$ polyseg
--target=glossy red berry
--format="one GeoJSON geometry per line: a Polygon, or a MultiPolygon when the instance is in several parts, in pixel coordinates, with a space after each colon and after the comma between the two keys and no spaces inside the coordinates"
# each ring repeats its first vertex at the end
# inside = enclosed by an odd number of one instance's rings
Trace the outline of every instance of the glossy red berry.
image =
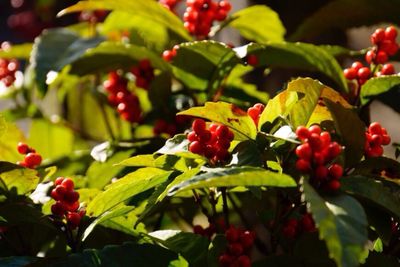
{"type": "Polygon", "coordinates": [[[24,160],[28,167],[33,168],[34,168],[40,165],[42,161],[42,157],[37,153],[29,153],[25,156],[25,160],[24,160]]]}
{"type": "Polygon", "coordinates": [[[367,67],[363,67],[359,69],[357,73],[358,77],[358,78],[363,79],[368,79],[370,77],[371,73],[370,69],[367,67]]]}
{"type": "Polygon", "coordinates": [[[75,212],[69,212],[67,215],[67,220],[68,224],[72,227],[70,228],[75,228],[79,226],[81,219],[81,215],[80,217],[79,213],[75,212]]]}
{"type": "Polygon", "coordinates": [[[238,259],[237,258],[238,266],[243,267],[251,267],[251,262],[250,258],[246,255],[241,255],[238,259]]]}
{"type": "Polygon", "coordinates": [[[72,191],[74,188],[74,183],[71,179],[67,178],[63,180],[61,184],[64,188],[65,187],[67,191],[72,191]]]}
{"type": "Polygon", "coordinates": [[[24,143],[20,142],[21,143],[18,143],[17,149],[19,153],[25,155],[29,153],[30,151],[30,149],[28,145],[24,143]]]}
{"type": "Polygon", "coordinates": [[[394,41],[396,39],[397,35],[397,29],[395,27],[391,26],[386,28],[384,37],[385,39],[394,41]]]}
{"type": "Polygon", "coordinates": [[[259,62],[259,61],[256,55],[249,55],[247,58],[247,63],[252,66],[257,66],[259,62]]]}
{"type": "Polygon", "coordinates": [[[308,138],[310,134],[309,129],[303,126],[299,126],[296,130],[296,134],[301,141],[302,139],[302,141],[308,138]]]}
{"type": "Polygon", "coordinates": [[[239,243],[231,243],[228,248],[228,249],[231,254],[232,255],[236,256],[240,256],[244,251],[243,246],[239,243]]]}
{"type": "Polygon", "coordinates": [[[338,180],[336,179],[340,179],[343,175],[343,167],[341,165],[337,164],[334,164],[329,167],[329,174],[332,178],[338,180]]]}
{"type": "Polygon", "coordinates": [[[370,50],[366,53],[365,60],[366,60],[368,64],[372,64],[374,61],[376,57],[376,55],[375,51],[371,50],[370,50]]]}
{"type": "Polygon", "coordinates": [[[344,71],[344,75],[346,79],[351,80],[356,79],[357,77],[357,71],[353,68],[346,68],[344,71]]]}
{"type": "Polygon", "coordinates": [[[192,142],[189,146],[189,151],[196,154],[202,155],[204,152],[204,147],[199,141],[196,141],[192,142]]]}
{"type": "Polygon", "coordinates": [[[388,54],[384,51],[378,51],[376,55],[375,62],[378,64],[383,64],[387,62],[388,60],[388,54]]]}
{"type": "Polygon", "coordinates": [[[354,69],[355,69],[355,70],[357,73],[359,69],[363,67],[364,67],[362,63],[358,61],[357,61],[353,63],[351,67],[354,69]]]}
{"type": "Polygon", "coordinates": [[[393,65],[389,63],[384,65],[383,65],[381,70],[380,72],[384,75],[391,75],[395,73],[395,69],[393,65]]]}
{"type": "Polygon", "coordinates": [[[308,144],[310,143],[305,143],[301,145],[299,145],[296,149],[296,155],[300,158],[306,160],[310,160],[312,155],[312,150],[310,145],[308,144]]]}
{"type": "Polygon", "coordinates": [[[301,172],[306,173],[311,170],[311,165],[309,161],[302,159],[300,159],[296,161],[296,169],[301,172]]]}
{"type": "Polygon", "coordinates": [[[64,180],[66,178],[62,177],[58,177],[57,179],[56,177],[54,184],[57,185],[61,185],[61,184],[64,180]]]}
{"type": "Polygon", "coordinates": [[[331,191],[337,191],[340,187],[341,185],[339,181],[337,180],[331,180],[328,185],[328,189],[331,191]]]}
{"type": "Polygon", "coordinates": [[[57,201],[56,203],[51,206],[52,215],[53,214],[57,216],[62,216],[65,212],[65,208],[63,204],[61,203],[63,202],[57,201]]]}
{"type": "Polygon", "coordinates": [[[192,124],[192,128],[195,133],[198,134],[202,133],[206,128],[206,124],[204,120],[200,119],[195,119],[192,124]]]}
{"type": "Polygon", "coordinates": [[[382,128],[380,124],[381,123],[375,122],[374,122],[370,124],[368,129],[369,133],[373,134],[377,134],[381,135],[382,133],[382,128]]]}

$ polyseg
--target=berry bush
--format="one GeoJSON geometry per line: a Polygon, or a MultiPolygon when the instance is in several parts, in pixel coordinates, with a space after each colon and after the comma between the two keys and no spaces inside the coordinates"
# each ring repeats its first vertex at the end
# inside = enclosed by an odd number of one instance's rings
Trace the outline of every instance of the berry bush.
{"type": "Polygon", "coordinates": [[[0,52],[0,97],[8,101],[0,116],[0,266],[114,266],[161,267],[166,266],[223,267],[296,266],[313,267],[400,266],[400,173],[398,127],[387,120],[378,121],[372,103],[379,100],[396,112],[400,112],[400,76],[394,69],[399,60],[398,17],[399,4],[394,1],[351,1],[334,0],[323,6],[293,29],[289,20],[266,5],[253,5],[239,10],[228,0],[98,0],[78,2],[60,11],[58,17],[76,16],[76,24],[43,30],[32,43],[12,44],[3,42],[0,52]],[[345,29],[383,22],[394,24],[371,31],[371,46],[358,51],[337,45],[315,44],[331,29],[345,29]],[[229,33],[241,36],[231,40],[229,33]]]}

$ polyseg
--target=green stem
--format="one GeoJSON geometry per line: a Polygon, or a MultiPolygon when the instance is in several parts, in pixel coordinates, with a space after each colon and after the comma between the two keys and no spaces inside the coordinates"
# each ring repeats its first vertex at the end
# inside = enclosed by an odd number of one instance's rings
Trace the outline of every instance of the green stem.
{"type": "Polygon", "coordinates": [[[229,223],[229,209],[227,199],[227,195],[226,188],[221,188],[221,192],[223,204],[223,210],[225,221],[225,223],[228,227],[229,223]]]}

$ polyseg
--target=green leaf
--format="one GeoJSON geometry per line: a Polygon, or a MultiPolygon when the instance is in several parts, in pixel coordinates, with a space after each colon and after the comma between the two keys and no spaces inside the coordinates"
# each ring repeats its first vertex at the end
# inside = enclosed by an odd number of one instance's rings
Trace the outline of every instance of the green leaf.
{"type": "Polygon", "coordinates": [[[384,186],[384,185],[381,181],[366,177],[360,176],[349,176],[351,177],[346,177],[341,180],[341,188],[348,193],[361,198],[378,205],[382,208],[388,211],[393,215],[399,219],[400,219],[400,207],[398,204],[400,200],[395,194],[392,194],[389,188],[384,186]]]}
{"type": "Polygon", "coordinates": [[[398,267],[399,265],[399,263],[397,257],[390,255],[382,254],[384,253],[371,252],[369,255],[365,264],[361,265],[363,267],[374,267],[378,266],[393,267],[398,267]]]}
{"type": "Polygon", "coordinates": [[[96,161],[91,164],[88,169],[86,173],[88,180],[88,187],[95,188],[102,188],[110,182],[112,178],[116,177],[124,168],[124,166],[119,166],[115,164],[128,157],[132,154],[132,150],[126,150],[128,151],[123,151],[115,153],[112,157],[108,158],[106,162],[102,162],[96,161]]]}
{"type": "Polygon", "coordinates": [[[54,124],[46,120],[41,119],[33,120],[29,132],[29,137],[28,141],[29,145],[35,148],[40,154],[44,159],[52,159],[61,157],[69,155],[73,152],[74,148],[74,143],[75,139],[74,132],[70,129],[62,125],[58,124],[54,124]],[[47,142],[43,142],[44,139],[47,142]]]}
{"type": "Polygon", "coordinates": [[[222,253],[226,250],[227,245],[227,241],[225,235],[221,234],[217,234],[212,241],[212,242],[209,249],[208,256],[208,262],[207,267],[217,267],[221,266],[218,263],[218,259],[222,253]]]}
{"type": "Polygon", "coordinates": [[[44,31],[40,37],[35,40],[31,56],[30,61],[35,72],[35,78],[41,94],[45,94],[47,90],[46,79],[48,72],[53,71],[60,71],[65,66],[69,64],[84,54],[87,49],[98,45],[103,40],[102,38],[84,39],[80,38],[80,36],[71,31],[62,28],[60,29],[53,29],[44,31]]]}
{"type": "Polygon", "coordinates": [[[258,43],[265,43],[269,41],[283,41],[286,31],[280,19],[278,14],[270,8],[264,5],[255,5],[242,9],[232,15],[232,21],[228,25],[238,30],[243,37],[249,40],[254,41],[258,43]]]}
{"type": "Polygon", "coordinates": [[[309,125],[327,120],[332,120],[332,116],[326,106],[320,102],[320,98],[327,98],[333,101],[338,102],[347,107],[350,106],[339,94],[332,89],[315,80],[308,78],[298,78],[288,84],[287,89],[283,92],[277,95],[274,99],[270,100],[260,117],[259,125],[260,129],[265,122],[272,122],[279,116],[288,117],[294,129],[301,125],[309,125]],[[290,92],[297,92],[297,97],[290,92]]]}
{"type": "Polygon", "coordinates": [[[360,94],[360,99],[362,106],[367,104],[374,99],[375,99],[382,95],[391,91],[395,91],[400,92],[400,75],[392,75],[390,76],[385,76],[373,78],[369,79],[362,87],[360,94]]]}
{"type": "Polygon", "coordinates": [[[372,158],[368,158],[362,161],[358,164],[356,165],[354,170],[352,174],[363,175],[372,176],[370,175],[376,176],[380,176],[382,171],[386,171],[392,174],[396,177],[400,177],[400,162],[397,161],[389,158],[383,157],[374,157],[372,158]]]}
{"type": "Polygon", "coordinates": [[[199,266],[204,265],[206,260],[209,243],[210,243],[208,239],[202,236],[196,234],[185,232],[173,230],[163,230],[150,233],[149,234],[150,237],[172,251],[173,251],[181,255],[189,262],[190,266],[199,266]]]}
{"type": "Polygon", "coordinates": [[[6,50],[0,50],[0,58],[11,59],[15,59],[13,58],[20,59],[29,59],[30,55],[33,45],[32,43],[23,43],[25,44],[13,45],[12,45],[10,49],[6,50]]]}
{"type": "Polygon", "coordinates": [[[192,89],[203,90],[207,90],[209,97],[213,96],[215,92],[229,73],[237,64],[241,62],[233,50],[226,45],[226,44],[213,41],[196,41],[198,42],[184,43],[179,45],[179,49],[176,56],[173,61],[173,73],[175,77],[188,87],[192,89]]]}
{"type": "Polygon", "coordinates": [[[121,0],[117,1],[109,0],[99,0],[95,1],[81,1],[74,5],[65,9],[58,14],[61,15],[68,14],[68,13],[81,11],[86,10],[116,10],[120,11],[127,12],[132,16],[136,16],[146,18],[146,19],[157,23],[165,27],[174,32],[186,40],[191,40],[191,38],[187,31],[183,26],[182,21],[174,14],[155,1],[141,0],[129,1],[131,0],[121,0]]]}
{"type": "Polygon", "coordinates": [[[107,187],[105,191],[97,195],[94,200],[89,203],[87,210],[88,215],[93,216],[98,216],[109,210],[119,204],[138,194],[154,187],[166,181],[171,172],[169,172],[154,168],[143,168],[131,173],[120,179],[116,182],[107,187]]]}
{"type": "Polygon", "coordinates": [[[257,132],[256,126],[251,118],[244,111],[232,104],[221,102],[207,102],[205,106],[199,107],[194,107],[182,112],[178,113],[178,115],[186,115],[198,117],[210,120],[210,121],[223,124],[229,127],[234,131],[236,140],[240,140],[255,139],[257,132]]]}
{"type": "Polygon", "coordinates": [[[373,0],[336,0],[329,2],[303,21],[289,38],[291,40],[304,40],[312,38],[326,32],[336,29],[344,30],[348,28],[377,24],[381,22],[393,22],[399,24],[400,22],[397,11],[400,3],[398,0],[393,0],[380,2],[373,0]]]}
{"type": "Polygon", "coordinates": [[[67,257],[49,262],[43,262],[41,266],[56,267],[68,267],[72,266],[81,267],[99,267],[122,266],[132,266],[133,262],[135,267],[161,267],[170,266],[169,264],[178,259],[178,255],[171,251],[156,245],[148,244],[143,244],[125,243],[122,245],[109,245],[100,250],[96,249],[85,250],[81,253],[72,254],[67,257]]]}
{"type": "Polygon", "coordinates": [[[341,104],[337,104],[329,99],[324,99],[325,102],[333,117],[336,129],[340,135],[342,140],[341,144],[345,146],[345,167],[351,167],[358,163],[362,158],[364,154],[365,136],[365,130],[366,126],[360,119],[357,113],[353,110],[344,108],[341,104]]]}
{"type": "Polygon", "coordinates": [[[288,91],[285,93],[281,93],[274,97],[273,99],[269,100],[264,110],[260,116],[258,125],[258,129],[261,130],[263,125],[267,122],[271,123],[280,116],[286,118],[289,114],[299,99],[297,92],[293,91],[288,91]]]}
{"type": "Polygon", "coordinates": [[[259,62],[259,66],[275,67],[296,69],[321,73],[328,77],[338,85],[342,91],[348,92],[347,82],[343,74],[343,70],[334,57],[323,49],[315,45],[304,43],[276,42],[271,42],[265,45],[253,44],[238,49],[240,54],[242,49],[247,49],[247,55],[256,55],[259,62]]]}
{"type": "Polygon", "coordinates": [[[195,176],[190,179],[179,184],[173,187],[169,190],[169,195],[171,196],[179,192],[198,188],[217,187],[255,186],[263,186],[286,187],[295,187],[296,183],[293,178],[285,174],[281,174],[260,168],[250,167],[235,167],[233,168],[216,168],[209,172],[195,176]]]}
{"type": "Polygon", "coordinates": [[[24,134],[22,132],[15,124],[5,122],[4,118],[0,115],[0,160],[4,161],[15,162],[20,161],[24,158],[18,152],[16,148],[19,142],[24,142],[25,140],[24,134]]]}
{"type": "Polygon", "coordinates": [[[71,65],[70,73],[78,75],[84,75],[98,71],[107,71],[120,68],[128,68],[143,59],[150,59],[152,66],[153,66],[162,70],[168,70],[169,68],[168,64],[163,61],[158,55],[144,47],[129,44],[109,42],[104,42],[94,48],[86,50],[84,54],[74,60],[71,65]]]}
{"type": "Polygon", "coordinates": [[[309,183],[303,180],[303,199],[308,202],[310,210],[319,231],[320,238],[325,240],[330,256],[336,263],[340,267],[347,267],[358,266],[365,256],[366,245],[368,240],[367,235],[367,219],[364,211],[361,205],[352,197],[345,195],[340,195],[324,199],[318,194],[309,183]]]}
{"type": "Polygon", "coordinates": [[[252,166],[256,167],[264,165],[263,164],[263,159],[262,154],[259,149],[256,142],[252,140],[245,140],[247,141],[240,142],[235,148],[232,153],[232,159],[231,164],[237,165],[240,166],[252,166]]]}
{"type": "Polygon", "coordinates": [[[131,32],[130,37],[131,43],[138,45],[143,45],[150,49],[161,53],[168,45],[169,39],[173,36],[169,36],[168,29],[167,27],[151,20],[138,16],[134,16],[127,12],[119,11],[115,10],[108,15],[102,26],[100,30],[104,35],[114,35],[118,32],[127,31],[127,30],[131,32]]]}
{"type": "Polygon", "coordinates": [[[39,178],[37,175],[37,171],[32,169],[19,168],[16,165],[16,169],[0,173],[0,177],[1,183],[8,191],[15,191],[16,194],[23,195],[29,193],[34,190],[39,182],[39,178]]]}

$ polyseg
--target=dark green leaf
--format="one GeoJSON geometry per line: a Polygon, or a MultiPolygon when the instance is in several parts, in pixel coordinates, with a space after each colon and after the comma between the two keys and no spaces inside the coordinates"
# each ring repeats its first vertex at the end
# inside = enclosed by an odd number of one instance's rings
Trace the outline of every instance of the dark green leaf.
{"type": "Polygon", "coordinates": [[[246,166],[244,165],[257,167],[263,165],[263,160],[262,155],[257,146],[256,142],[252,140],[245,140],[247,141],[240,142],[235,148],[232,153],[233,160],[232,158],[231,164],[241,166],[246,166]]]}
{"type": "Polygon", "coordinates": [[[343,75],[343,71],[341,67],[332,55],[325,51],[324,49],[314,45],[305,43],[271,42],[265,45],[251,44],[246,47],[240,48],[238,49],[247,49],[247,55],[253,54],[257,56],[259,62],[259,66],[290,68],[309,71],[318,72],[325,75],[330,78],[339,86],[342,91],[348,91],[347,82],[343,75]]]}
{"type": "Polygon", "coordinates": [[[264,186],[287,187],[296,187],[296,182],[291,177],[285,174],[281,174],[265,170],[266,169],[251,167],[236,167],[232,168],[216,168],[209,172],[198,175],[171,188],[168,195],[173,195],[179,192],[197,188],[218,187],[254,186],[264,186]]]}
{"type": "Polygon", "coordinates": [[[208,92],[210,98],[220,86],[224,79],[234,67],[236,65],[241,62],[232,49],[227,46],[226,44],[213,41],[201,41],[197,42],[185,43],[181,44],[176,56],[173,61],[173,72],[175,77],[191,89],[207,90],[208,92]]]}
{"type": "MultiPolygon", "coordinates": [[[[365,105],[374,99],[379,98],[385,94],[397,92],[397,94],[400,94],[400,76],[396,75],[386,76],[374,78],[369,79],[362,87],[360,92],[360,96],[361,104],[365,105]]],[[[395,101],[393,106],[397,111],[399,108],[398,101],[395,101]]]]}
{"type": "Polygon", "coordinates": [[[30,61],[35,71],[35,76],[39,89],[42,94],[46,93],[47,89],[46,82],[46,78],[49,71],[60,71],[65,66],[82,56],[88,48],[97,46],[103,39],[101,38],[83,39],[73,32],[66,29],[53,29],[44,31],[40,37],[36,39],[33,48],[30,61]]]}
{"type": "Polygon", "coordinates": [[[399,266],[399,262],[397,258],[393,256],[389,255],[386,255],[382,253],[372,252],[370,252],[370,253],[365,264],[361,265],[363,267],[375,267],[379,266],[390,267],[397,267],[399,266]]]}
{"type": "Polygon", "coordinates": [[[341,144],[345,146],[345,166],[351,167],[358,163],[364,155],[365,135],[365,130],[366,126],[360,119],[357,113],[353,110],[344,108],[341,104],[338,104],[328,99],[324,99],[325,102],[333,117],[336,129],[340,135],[342,140],[341,144]]]}
{"type": "Polygon", "coordinates": [[[5,267],[23,267],[28,265],[33,262],[34,262],[38,259],[36,258],[25,256],[14,256],[12,257],[8,257],[0,259],[0,266],[5,267]]]}
{"type": "Polygon", "coordinates": [[[150,59],[152,66],[153,66],[162,70],[168,70],[169,67],[158,55],[144,47],[128,44],[109,42],[103,42],[99,46],[85,51],[80,58],[76,58],[72,63],[70,73],[78,75],[84,75],[89,73],[93,73],[97,71],[107,71],[120,68],[128,68],[143,59],[150,59]]]}
{"type": "Polygon", "coordinates": [[[208,248],[210,241],[205,237],[195,234],[186,232],[171,230],[163,230],[150,233],[149,234],[153,239],[172,251],[173,251],[181,255],[189,262],[190,266],[203,266],[206,264],[206,260],[208,248]]]}
{"type": "Polygon", "coordinates": [[[133,16],[137,16],[142,17],[162,25],[163,26],[168,28],[186,40],[190,40],[191,38],[186,30],[183,26],[182,21],[174,14],[155,1],[141,0],[129,1],[131,0],[121,0],[117,1],[109,0],[99,0],[95,1],[81,1],[74,5],[68,8],[61,11],[59,15],[63,15],[68,13],[81,11],[86,10],[116,10],[126,12],[133,16]]]}
{"type": "Polygon", "coordinates": [[[265,43],[269,41],[284,41],[284,36],[286,31],[277,13],[268,7],[264,5],[255,5],[242,9],[232,15],[232,21],[228,25],[238,30],[243,37],[249,40],[254,41],[260,43],[265,43]]]}
{"type": "Polygon", "coordinates": [[[248,116],[246,112],[235,106],[235,105],[223,102],[207,102],[205,106],[199,107],[194,107],[187,110],[179,113],[179,115],[186,115],[203,118],[218,123],[223,124],[229,127],[234,130],[235,136],[235,140],[240,140],[255,139],[257,132],[256,127],[252,119],[248,116]]]}
{"type": "Polygon", "coordinates": [[[389,158],[383,157],[374,157],[372,158],[368,158],[360,162],[360,163],[356,165],[354,170],[352,174],[360,175],[375,176],[380,176],[382,171],[385,171],[395,176],[396,177],[400,177],[400,163],[397,161],[389,158]]]}
{"type": "Polygon", "coordinates": [[[334,29],[344,29],[361,26],[372,25],[382,22],[393,22],[399,24],[400,22],[398,14],[398,10],[400,2],[396,0],[383,1],[383,2],[372,0],[337,0],[329,2],[312,15],[307,17],[298,27],[296,31],[288,38],[295,41],[309,39],[325,32],[328,32],[334,29]]]}
{"type": "Polygon", "coordinates": [[[319,233],[321,239],[325,240],[330,256],[336,263],[340,267],[347,267],[358,266],[365,256],[365,247],[368,241],[367,234],[367,219],[364,211],[361,205],[352,197],[345,195],[340,195],[324,199],[319,195],[307,181],[303,181],[303,198],[308,202],[310,210],[316,223],[319,233]]]}
{"type": "Polygon", "coordinates": [[[72,266],[77,267],[99,267],[122,266],[132,266],[133,263],[135,267],[162,267],[169,266],[170,263],[178,259],[178,255],[160,246],[148,244],[141,244],[125,243],[119,246],[113,245],[107,246],[100,250],[95,249],[85,250],[84,252],[70,255],[68,257],[61,259],[47,262],[45,261],[37,266],[60,267],[68,267],[72,266]]]}
{"type": "Polygon", "coordinates": [[[396,217],[400,219],[400,207],[398,204],[400,200],[397,196],[391,193],[389,188],[385,187],[381,181],[361,176],[353,176],[349,177],[346,177],[341,180],[342,189],[348,193],[369,201],[380,206],[381,208],[386,210],[396,217]]]}
{"type": "Polygon", "coordinates": [[[227,241],[225,235],[221,234],[217,234],[212,241],[212,242],[209,249],[208,256],[208,262],[207,267],[217,267],[221,266],[218,263],[218,259],[222,253],[226,250],[227,245],[227,241]]]}

